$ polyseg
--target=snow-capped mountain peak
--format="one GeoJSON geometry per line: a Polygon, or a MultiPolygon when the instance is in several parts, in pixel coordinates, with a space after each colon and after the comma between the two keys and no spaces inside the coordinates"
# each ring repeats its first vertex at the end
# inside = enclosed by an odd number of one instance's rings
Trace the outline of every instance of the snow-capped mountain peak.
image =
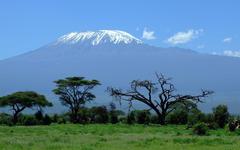
{"type": "Polygon", "coordinates": [[[95,45],[110,43],[115,44],[142,44],[143,42],[137,38],[126,32],[118,30],[100,30],[96,31],[78,32],[74,32],[64,35],[57,40],[55,44],[89,44],[94,46],[95,45]]]}

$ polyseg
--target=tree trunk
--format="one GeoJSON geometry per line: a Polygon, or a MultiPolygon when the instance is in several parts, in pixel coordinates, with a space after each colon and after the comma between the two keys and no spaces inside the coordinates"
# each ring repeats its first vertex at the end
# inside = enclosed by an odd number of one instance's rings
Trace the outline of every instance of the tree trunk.
{"type": "Polygon", "coordinates": [[[78,112],[79,110],[75,108],[74,107],[71,111],[71,122],[74,123],[78,123],[79,121],[78,116],[78,112]]]}
{"type": "Polygon", "coordinates": [[[166,123],[165,119],[166,117],[166,116],[162,114],[163,115],[159,116],[159,122],[161,125],[165,125],[166,123]]]}
{"type": "Polygon", "coordinates": [[[13,119],[12,120],[14,125],[18,122],[18,118],[19,112],[14,112],[13,117],[13,119]]]}
{"type": "Polygon", "coordinates": [[[158,117],[158,123],[162,125],[165,125],[166,121],[165,123],[166,113],[164,112],[161,113],[158,109],[154,108],[153,109],[156,113],[158,117]]]}

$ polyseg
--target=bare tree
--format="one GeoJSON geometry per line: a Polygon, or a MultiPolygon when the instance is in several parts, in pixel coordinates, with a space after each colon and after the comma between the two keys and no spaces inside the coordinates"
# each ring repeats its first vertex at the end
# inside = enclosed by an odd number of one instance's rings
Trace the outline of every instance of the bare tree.
{"type": "Polygon", "coordinates": [[[200,102],[204,102],[201,100],[214,92],[212,91],[204,90],[203,89],[199,95],[187,95],[175,94],[176,90],[174,86],[175,85],[171,83],[171,78],[167,78],[162,74],[156,74],[157,81],[158,82],[154,83],[149,80],[134,80],[131,82],[131,86],[129,90],[125,91],[124,91],[120,89],[109,87],[108,90],[111,96],[112,96],[118,100],[122,101],[121,100],[129,102],[129,106],[131,107],[132,106],[132,102],[135,101],[141,102],[147,105],[152,110],[157,114],[158,118],[160,124],[165,124],[165,120],[167,115],[172,111],[174,110],[176,105],[179,103],[184,104],[188,102],[198,103],[200,102]]]}

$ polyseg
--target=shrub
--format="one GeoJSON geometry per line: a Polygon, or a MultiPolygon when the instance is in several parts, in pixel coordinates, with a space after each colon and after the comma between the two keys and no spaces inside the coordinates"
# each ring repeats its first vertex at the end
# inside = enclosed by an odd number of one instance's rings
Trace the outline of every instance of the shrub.
{"type": "Polygon", "coordinates": [[[61,117],[61,119],[60,117],[57,123],[60,124],[66,124],[67,120],[65,118],[61,117]]]}
{"type": "Polygon", "coordinates": [[[127,116],[127,124],[134,124],[136,122],[135,118],[135,114],[132,110],[127,116]]]}
{"type": "Polygon", "coordinates": [[[100,106],[98,107],[93,107],[88,111],[90,111],[90,115],[92,122],[97,123],[107,123],[109,119],[108,112],[106,106],[100,106]]]}
{"type": "Polygon", "coordinates": [[[52,121],[53,123],[57,123],[59,119],[59,115],[58,114],[54,114],[52,117],[52,121]]]}
{"type": "Polygon", "coordinates": [[[90,113],[91,113],[89,109],[84,107],[83,107],[79,110],[78,115],[78,119],[79,117],[78,123],[80,123],[85,124],[90,122],[90,113]]]}
{"type": "Polygon", "coordinates": [[[198,123],[193,126],[193,133],[197,135],[206,135],[208,131],[208,128],[206,124],[201,122],[202,123],[198,123]]]}
{"type": "Polygon", "coordinates": [[[159,119],[157,115],[151,115],[150,120],[151,123],[155,124],[159,124],[159,119]]]}
{"type": "Polygon", "coordinates": [[[187,124],[188,120],[188,112],[187,112],[184,110],[178,110],[174,111],[167,116],[167,122],[171,124],[187,124]]]}
{"type": "Polygon", "coordinates": [[[109,118],[111,123],[114,124],[118,123],[119,119],[118,121],[118,115],[116,109],[116,105],[114,103],[110,103],[109,107],[110,105],[109,118]]]}
{"type": "Polygon", "coordinates": [[[5,113],[1,113],[0,116],[0,124],[11,126],[13,125],[12,119],[11,115],[5,113]]]}
{"type": "Polygon", "coordinates": [[[67,121],[70,121],[70,117],[68,113],[63,113],[65,114],[55,114],[52,116],[51,117],[51,123],[65,124],[67,121]]]}
{"type": "Polygon", "coordinates": [[[43,119],[43,122],[42,120],[43,125],[50,125],[52,122],[51,118],[46,114],[43,119]]]}
{"type": "Polygon", "coordinates": [[[137,123],[142,124],[149,124],[150,122],[150,112],[146,110],[142,110],[144,111],[137,111],[136,114],[137,112],[136,116],[137,120],[136,118],[137,122],[137,123]]]}
{"type": "Polygon", "coordinates": [[[38,111],[34,114],[36,119],[40,122],[43,120],[43,115],[42,111],[38,111]]]}
{"type": "Polygon", "coordinates": [[[226,105],[220,105],[215,108],[213,108],[213,113],[215,122],[217,123],[220,128],[224,128],[224,126],[228,123],[229,115],[228,109],[226,105]]]}
{"type": "Polygon", "coordinates": [[[22,122],[22,124],[28,126],[37,125],[38,123],[37,119],[33,116],[29,115],[30,116],[24,116],[22,122]]]}
{"type": "Polygon", "coordinates": [[[196,124],[200,122],[204,122],[205,114],[204,116],[204,112],[203,114],[200,110],[196,109],[193,109],[195,110],[191,110],[188,115],[188,127],[190,128],[194,126],[196,124]]]}
{"type": "Polygon", "coordinates": [[[207,127],[212,130],[215,130],[219,128],[218,124],[214,122],[209,122],[211,123],[207,123],[207,127]]]}
{"type": "Polygon", "coordinates": [[[113,110],[109,112],[110,122],[113,124],[115,124],[119,122],[117,113],[113,110]]]}

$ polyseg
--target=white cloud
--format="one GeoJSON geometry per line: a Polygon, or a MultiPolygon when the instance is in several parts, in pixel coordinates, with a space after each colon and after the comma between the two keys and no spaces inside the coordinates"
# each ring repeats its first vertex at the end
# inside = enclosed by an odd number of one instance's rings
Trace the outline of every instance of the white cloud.
{"type": "Polygon", "coordinates": [[[232,37],[228,37],[222,40],[224,41],[222,42],[226,43],[230,43],[232,41],[232,37]]]}
{"type": "Polygon", "coordinates": [[[223,55],[226,56],[236,57],[240,57],[240,51],[237,51],[227,50],[223,52],[223,55]]]}
{"type": "Polygon", "coordinates": [[[183,44],[187,43],[196,38],[198,38],[198,37],[203,31],[203,29],[195,30],[191,29],[185,32],[179,32],[175,34],[167,39],[167,42],[174,45],[179,44],[183,44]]]}
{"type": "Polygon", "coordinates": [[[152,31],[148,31],[147,28],[144,28],[142,36],[143,39],[150,40],[156,39],[155,35],[153,34],[156,32],[152,31]]]}
{"type": "Polygon", "coordinates": [[[212,55],[227,56],[232,57],[240,57],[240,51],[226,50],[221,53],[216,52],[212,52],[212,55]]]}

